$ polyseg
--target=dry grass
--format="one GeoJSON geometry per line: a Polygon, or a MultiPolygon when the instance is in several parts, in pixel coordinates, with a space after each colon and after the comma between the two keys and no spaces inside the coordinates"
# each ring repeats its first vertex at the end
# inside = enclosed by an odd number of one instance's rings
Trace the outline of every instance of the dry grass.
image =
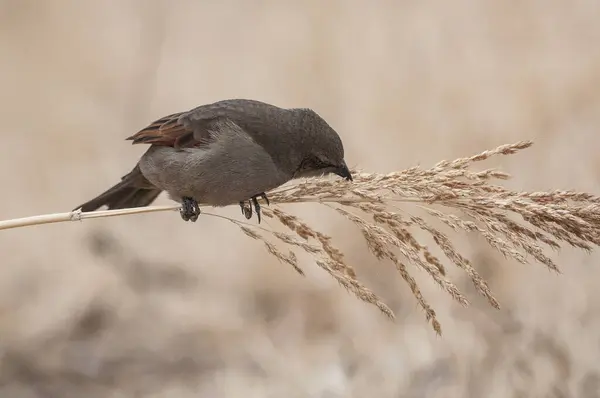
{"type": "MultiPolygon", "coordinates": [[[[412,203],[455,231],[476,232],[482,235],[491,246],[505,256],[524,264],[532,259],[545,265],[553,271],[559,271],[558,266],[544,253],[544,249],[559,249],[563,243],[588,251],[600,243],[600,198],[586,193],[567,191],[537,192],[515,192],[498,185],[491,184],[493,180],[507,180],[509,175],[497,170],[471,171],[473,164],[497,155],[510,155],[531,146],[533,142],[525,141],[496,148],[470,157],[441,162],[428,170],[417,167],[387,174],[355,173],[355,182],[315,179],[278,189],[270,194],[271,200],[279,204],[311,202],[315,201],[330,207],[354,223],[360,230],[372,255],[378,259],[391,261],[408,286],[436,332],[441,334],[441,325],[409,270],[408,263],[427,272],[441,288],[462,305],[467,306],[469,301],[453,282],[448,278],[442,261],[415,237],[414,230],[422,230],[429,234],[448,260],[467,274],[476,288],[494,308],[501,307],[485,281],[466,258],[456,248],[451,239],[423,217],[414,215],[398,205],[412,203]],[[434,206],[462,212],[463,218],[438,210],[434,206]]],[[[325,270],[341,285],[366,302],[374,305],[391,318],[395,318],[392,310],[376,295],[360,282],[353,267],[345,260],[343,254],[331,244],[331,238],[314,229],[306,223],[277,206],[273,209],[264,209],[264,216],[277,220],[293,234],[287,234],[268,230],[252,224],[231,220],[253,239],[265,239],[257,230],[269,232],[275,239],[291,247],[289,254],[284,254],[266,239],[265,245],[269,253],[292,266],[301,274],[293,248],[299,248],[316,257],[316,263],[325,270]]]]}
{"type": "MultiPolygon", "coordinates": [[[[434,310],[424,297],[416,281],[411,275],[408,264],[423,270],[460,305],[469,306],[469,300],[448,277],[442,260],[415,237],[414,230],[425,231],[450,262],[466,273],[479,293],[497,310],[500,306],[487,284],[468,259],[457,250],[451,238],[424,218],[413,214],[403,205],[414,204],[438,222],[447,225],[454,232],[475,232],[483,236],[489,245],[507,258],[526,264],[532,259],[559,273],[558,265],[544,253],[545,249],[559,249],[563,243],[588,251],[600,243],[600,198],[587,193],[568,191],[534,192],[517,192],[492,184],[492,180],[506,180],[511,176],[498,170],[471,171],[470,167],[493,156],[514,154],[531,146],[531,140],[497,147],[470,157],[440,162],[429,170],[418,167],[386,174],[353,172],[354,181],[314,178],[281,187],[268,194],[275,207],[263,209],[263,216],[278,221],[288,232],[272,230],[253,223],[209,213],[204,214],[222,218],[236,224],[246,236],[263,242],[268,253],[284,263],[288,264],[304,277],[294,250],[302,250],[315,258],[315,263],[361,300],[374,305],[390,318],[395,318],[393,311],[359,280],[353,267],[332,243],[332,239],[299,218],[283,210],[281,204],[317,202],[334,210],[352,222],[362,233],[370,252],[377,260],[390,260],[409,288],[436,332],[441,335],[441,325],[434,310]],[[437,209],[433,206],[460,211],[463,217],[437,209]],[[275,242],[288,246],[287,253],[283,252],[275,242]]],[[[4,221],[7,226],[14,227],[61,221],[76,221],[86,218],[104,217],[174,209],[173,205],[165,206],[84,213],[77,212],[33,217],[31,222],[4,221]]]]}

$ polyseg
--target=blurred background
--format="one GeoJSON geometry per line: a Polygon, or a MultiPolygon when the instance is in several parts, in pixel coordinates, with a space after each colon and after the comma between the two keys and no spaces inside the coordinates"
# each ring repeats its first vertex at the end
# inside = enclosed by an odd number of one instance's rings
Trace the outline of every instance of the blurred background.
{"type": "MultiPolygon", "coordinates": [[[[98,2],[74,0],[0,0],[0,180],[2,184],[0,219],[67,211],[111,186],[131,169],[145,149],[123,139],[164,115],[227,98],[253,98],[286,107],[312,107],[342,135],[349,164],[370,171],[385,172],[469,155],[504,144],[532,138],[536,145],[522,153],[487,162],[516,176],[507,185],[522,190],[575,189],[599,194],[600,168],[600,2],[593,0],[445,1],[271,0],[219,1],[113,0],[98,2]]],[[[564,272],[560,276],[535,263],[527,267],[507,261],[471,237],[460,237],[461,247],[488,281],[503,309],[495,311],[479,298],[466,279],[456,280],[474,304],[463,310],[426,277],[419,276],[422,290],[437,311],[445,333],[439,338],[428,325],[405,284],[388,263],[375,263],[356,229],[335,214],[297,205],[286,208],[332,236],[364,281],[390,305],[399,318],[392,322],[342,289],[310,261],[303,263],[306,279],[264,253],[262,245],[245,237],[234,225],[210,216],[185,224],[176,213],[159,213],[7,230],[0,233],[0,397],[529,397],[600,397],[600,256],[566,249],[555,257],[564,272]]],[[[231,207],[218,213],[240,218],[239,208],[231,207]]],[[[173,203],[161,195],[156,204],[173,203]]]]}

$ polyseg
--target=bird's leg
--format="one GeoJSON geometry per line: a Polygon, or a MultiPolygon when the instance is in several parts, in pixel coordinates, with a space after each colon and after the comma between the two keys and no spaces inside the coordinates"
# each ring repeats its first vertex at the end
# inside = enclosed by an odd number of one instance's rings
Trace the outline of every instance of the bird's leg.
{"type": "Polygon", "coordinates": [[[265,200],[266,203],[268,207],[270,204],[269,200],[266,194],[266,193],[263,192],[258,195],[258,196],[265,200]]]}
{"type": "Polygon", "coordinates": [[[252,207],[250,202],[248,205],[247,207],[245,201],[240,201],[239,203],[242,213],[245,217],[246,219],[250,219],[252,216],[252,207]]]}
{"type": "Polygon", "coordinates": [[[201,212],[197,201],[190,197],[182,197],[182,206],[180,210],[180,215],[184,221],[190,221],[194,222],[197,221],[198,217],[201,212]]]}
{"type": "Polygon", "coordinates": [[[256,195],[251,198],[251,201],[254,206],[255,211],[257,215],[258,222],[260,225],[261,219],[261,208],[259,203],[258,200],[259,197],[263,199],[264,199],[268,206],[270,204],[268,198],[264,192],[261,193],[256,195]]]}
{"type": "Polygon", "coordinates": [[[261,219],[261,208],[256,196],[255,196],[251,198],[252,204],[254,205],[255,211],[257,215],[258,222],[260,225],[261,219]]]}
{"type": "Polygon", "coordinates": [[[199,205],[196,200],[193,200],[193,213],[194,213],[191,218],[190,216],[190,221],[195,222],[196,222],[201,212],[199,205]]]}

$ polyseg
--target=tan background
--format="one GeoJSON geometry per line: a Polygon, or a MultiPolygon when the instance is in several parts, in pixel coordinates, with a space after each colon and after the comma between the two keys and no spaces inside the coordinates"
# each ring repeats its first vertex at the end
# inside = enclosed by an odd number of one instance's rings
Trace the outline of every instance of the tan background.
{"type": "MultiPolygon", "coordinates": [[[[494,162],[516,176],[509,184],[516,189],[579,189],[599,194],[600,94],[600,4],[597,0],[445,1],[205,1],[109,0],[105,1],[1,0],[0,5],[0,180],[2,184],[0,219],[68,210],[113,184],[132,167],[144,148],[130,146],[124,138],[158,117],[221,99],[243,96],[287,106],[312,106],[343,135],[349,164],[381,172],[458,157],[522,139],[534,139],[537,145],[523,153],[494,162]]],[[[559,277],[538,264],[524,266],[507,262],[474,240],[463,240],[463,247],[490,283],[504,308],[497,312],[480,300],[466,281],[459,280],[474,304],[463,310],[426,278],[419,278],[444,327],[443,338],[435,336],[405,286],[389,264],[374,264],[352,226],[329,212],[325,219],[300,206],[289,209],[335,237],[370,287],[383,296],[399,316],[395,324],[346,293],[308,261],[305,280],[263,253],[262,247],[222,220],[206,217],[194,224],[182,222],[177,214],[164,213],[25,228],[0,232],[0,397],[219,397],[600,397],[600,257],[566,249],[557,258],[565,272],[559,277]]],[[[222,210],[223,214],[240,217],[238,208],[222,210]]]]}

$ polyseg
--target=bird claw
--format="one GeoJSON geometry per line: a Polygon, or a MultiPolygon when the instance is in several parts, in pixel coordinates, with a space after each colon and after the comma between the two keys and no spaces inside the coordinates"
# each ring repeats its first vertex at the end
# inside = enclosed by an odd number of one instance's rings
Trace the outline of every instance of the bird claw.
{"type": "Polygon", "coordinates": [[[265,200],[265,201],[268,207],[270,204],[269,200],[268,198],[266,194],[266,193],[263,192],[258,195],[258,196],[264,200],[265,200]]]}
{"type": "Polygon", "coordinates": [[[252,204],[254,205],[255,211],[257,215],[258,222],[260,225],[261,221],[261,208],[256,196],[255,196],[251,198],[252,204]]]}
{"type": "Polygon", "coordinates": [[[251,197],[248,201],[248,206],[246,206],[246,202],[244,201],[239,202],[242,213],[247,219],[251,219],[253,211],[254,206],[254,212],[256,213],[259,225],[261,222],[261,207],[259,201],[258,203],[258,198],[265,200],[266,204],[271,205],[267,196],[264,192],[251,197]]]}
{"type": "Polygon", "coordinates": [[[249,206],[246,206],[246,204],[244,201],[240,201],[239,203],[241,210],[242,214],[244,215],[246,219],[250,219],[252,216],[252,207],[250,203],[249,206]]]}
{"type": "Polygon", "coordinates": [[[180,210],[180,215],[184,221],[189,221],[196,222],[201,212],[197,201],[192,198],[188,197],[184,197],[182,200],[182,206],[180,210]]]}

